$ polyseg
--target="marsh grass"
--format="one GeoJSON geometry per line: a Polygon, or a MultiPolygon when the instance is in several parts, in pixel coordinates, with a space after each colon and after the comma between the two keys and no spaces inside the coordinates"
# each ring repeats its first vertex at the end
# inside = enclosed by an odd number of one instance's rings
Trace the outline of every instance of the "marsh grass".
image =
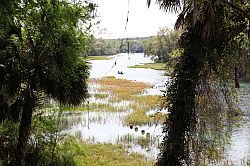
{"type": "Polygon", "coordinates": [[[151,108],[155,108],[160,106],[162,102],[161,99],[162,99],[161,96],[157,95],[145,95],[141,96],[136,96],[133,98],[134,104],[136,104],[140,107],[151,108]]]}
{"type": "Polygon", "coordinates": [[[114,144],[103,143],[91,144],[75,138],[67,138],[60,145],[58,148],[59,153],[64,151],[64,149],[67,149],[67,153],[71,155],[75,161],[75,165],[82,166],[98,166],[102,165],[119,166],[119,165],[124,166],[153,166],[155,161],[147,159],[143,156],[137,153],[130,153],[128,152],[128,148],[123,145],[119,144],[114,145],[114,144]]]}
{"type": "Polygon", "coordinates": [[[153,166],[154,162],[150,160],[146,160],[143,156],[137,153],[129,153],[127,149],[122,145],[104,144],[82,144],[84,151],[84,155],[79,155],[75,156],[75,158],[77,165],[82,166],[98,166],[102,165],[129,166],[153,166]]]}
{"type": "Polygon", "coordinates": [[[157,113],[157,114],[153,116],[148,116],[146,113],[148,112],[143,109],[138,108],[131,113],[132,114],[127,115],[124,119],[125,124],[130,125],[146,125],[144,124],[149,125],[156,124],[164,122],[166,119],[166,115],[165,115],[161,113],[157,113]]]}
{"type": "Polygon", "coordinates": [[[100,91],[109,92],[122,98],[122,99],[127,97],[124,96],[129,96],[137,94],[139,94],[144,90],[147,88],[150,88],[150,85],[142,82],[136,82],[124,79],[117,79],[114,77],[103,77],[105,78],[97,79],[91,79],[89,82],[93,84],[97,84],[101,85],[98,90],[100,91]]]}
{"type": "Polygon", "coordinates": [[[137,109],[135,110],[130,114],[124,118],[125,123],[129,125],[141,125],[146,124],[152,121],[152,117],[151,119],[150,117],[146,115],[146,111],[142,109],[137,109]]]}
{"type": "Polygon", "coordinates": [[[101,103],[91,103],[89,107],[90,107],[91,111],[95,111],[100,112],[100,111],[111,112],[121,112],[126,110],[127,108],[123,106],[115,106],[111,104],[101,103]]]}
{"type": "Polygon", "coordinates": [[[166,117],[167,116],[161,113],[158,113],[149,117],[146,113],[152,109],[159,109],[161,105],[161,100],[160,96],[154,96],[148,95],[146,96],[136,96],[133,101],[134,102],[130,104],[130,107],[134,110],[131,114],[127,115],[124,119],[124,122],[129,125],[135,125],[152,124],[165,121],[166,117]]]}
{"type": "Polygon", "coordinates": [[[135,138],[136,144],[137,144],[143,148],[146,149],[144,148],[148,148],[153,145],[154,141],[153,143],[154,139],[149,137],[139,136],[136,140],[135,138]]]}
{"type": "Polygon", "coordinates": [[[128,66],[128,68],[143,68],[147,69],[162,70],[166,70],[166,64],[164,63],[146,63],[144,64],[136,65],[132,66],[128,66]]]}
{"type": "Polygon", "coordinates": [[[109,56],[88,56],[87,55],[86,60],[110,60],[114,58],[110,56],[109,56]]]}
{"type": "Polygon", "coordinates": [[[100,103],[101,102],[97,103],[93,103],[85,104],[81,106],[71,107],[63,107],[62,109],[65,111],[70,111],[74,112],[79,111],[88,112],[86,111],[93,112],[121,112],[126,110],[127,108],[124,106],[115,106],[111,104],[104,103],[100,103]]]}
{"type": "Polygon", "coordinates": [[[131,134],[127,134],[127,135],[122,136],[118,138],[117,143],[118,144],[125,144],[129,145],[133,144],[137,146],[139,146],[143,149],[147,149],[152,148],[156,146],[158,146],[160,141],[158,137],[154,136],[148,136],[150,137],[144,136],[135,136],[131,134]]]}
{"type": "Polygon", "coordinates": [[[141,94],[145,89],[151,87],[149,86],[151,85],[140,82],[135,82],[127,80],[121,79],[117,79],[114,77],[104,77],[106,78],[92,80],[91,83],[102,85],[99,88],[100,91],[104,91],[108,92],[112,94],[109,101],[116,101],[121,100],[119,101],[126,100],[131,101],[131,103],[128,107],[132,109],[134,111],[128,115],[124,118],[124,122],[128,125],[143,125],[143,124],[163,122],[165,119],[165,115],[161,114],[158,114],[153,117],[151,117],[146,114],[149,110],[158,108],[160,107],[162,102],[160,96],[154,95],[144,95],[138,96],[138,94],[141,94]]]}
{"type": "MultiPolygon", "coordinates": [[[[92,87],[89,102],[85,102],[81,107],[64,107],[63,110],[67,111],[71,111],[108,112],[113,116],[112,112],[124,112],[126,116],[121,116],[121,121],[127,125],[134,124],[138,125],[158,123],[160,119],[165,119],[165,116],[156,115],[157,117],[148,116],[147,113],[150,110],[159,108],[161,104],[161,100],[160,96],[146,95],[142,95],[144,90],[151,87],[151,85],[140,82],[136,82],[122,79],[117,79],[114,77],[107,77],[99,79],[90,79],[87,84],[92,87]]],[[[131,135],[126,137],[121,137],[117,144],[104,144],[96,143],[94,137],[90,138],[94,144],[87,143],[82,141],[72,142],[73,145],[75,143],[79,145],[75,147],[74,146],[72,151],[76,151],[74,158],[78,166],[79,165],[91,165],[95,166],[103,165],[144,166],[154,165],[154,161],[145,159],[145,157],[137,153],[132,153],[128,152],[129,146],[127,145],[136,145],[147,149],[153,146],[158,146],[151,141],[156,138],[151,137],[149,138],[144,135],[140,137],[135,137],[131,135]],[[125,148],[122,144],[126,144],[126,141],[132,144],[127,144],[125,148]]],[[[104,120],[100,112],[95,119],[88,118],[88,122],[100,122],[104,120]]],[[[81,123],[87,123],[87,121],[80,119],[81,123]]],[[[77,119],[73,119],[74,123],[77,119]]]]}
{"type": "Polygon", "coordinates": [[[120,112],[130,110],[134,110],[126,116],[125,116],[123,120],[125,124],[130,125],[136,125],[151,124],[161,122],[165,120],[165,115],[160,113],[153,116],[149,116],[145,113],[153,109],[159,109],[162,103],[160,96],[154,95],[142,95],[144,90],[150,88],[151,85],[141,82],[137,82],[129,80],[123,79],[117,79],[113,76],[104,77],[99,79],[92,79],[88,80],[88,84],[92,87],[92,91],[98,93],[92,93],[90,96],[96,101],[84,105],[80,107],[67,108],[68,110],[77,111],[95,111],[120,112]],[[105,102],[101,102],[100,100],[105,100],[105,102]]]}
{"type": "Polygon", "coordinates": [[[102,93],[98,93],[90,95],[91,96],[92,96],[97,99],[104,99],[109,97],[109,94],[102,93]]]}

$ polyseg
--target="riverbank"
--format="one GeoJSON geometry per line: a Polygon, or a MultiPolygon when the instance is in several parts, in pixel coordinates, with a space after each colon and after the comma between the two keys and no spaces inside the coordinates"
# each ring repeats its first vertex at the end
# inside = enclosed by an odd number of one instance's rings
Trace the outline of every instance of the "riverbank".
{"type": "Polygon", "coordinates": [[[142,68],[147,69],[162,70],[166,70],[167,68],[165,63],[143,63],[145,64],[141,64],[132,66],[128,66],[128,68],[142,68]]]}

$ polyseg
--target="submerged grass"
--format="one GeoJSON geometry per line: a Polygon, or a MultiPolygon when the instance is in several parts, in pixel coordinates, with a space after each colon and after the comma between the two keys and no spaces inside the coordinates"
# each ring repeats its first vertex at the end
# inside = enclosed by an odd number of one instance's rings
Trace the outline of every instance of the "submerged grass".
{"type": "Polygon", "coordinates": [[[136,96],[134,99],[134,103],[138,104],[140,107],[153,108],[159,107],[161,104],[161,97],[158,95],[145,95],[143,96],[136,96]]]}
{"type": "Polygon", "coordinates": [[[160,141],[159,137],[155,136],[151,136],[150,133],[145,134],[147,133],[144,134],[140,136],[135,136],[131,134],[129,134],[119,137],[120,138],[116,141],[119,143],[126,144],[128,144],[130,147],[132,143],[133,144],[137,146],[139,146],[143,149],[153,148],[151,147],[153,146],[157,146],[160,142],[160,141]]]}
{"type": "Polygon", "coordinates": [[[80,111],[99,112],[121,112],[126,110],[127,108],[123,106],[115,106],[111,104],[103,103],[91,103],[87,105],[87,104],[81,106],[71,107],[67,107],[61,108],[65,111],[73,111],[71,112],[80,111]]]}
{"type": "Polygon", "coordinates": [[[96,102],[86,105],[79,107],[67,108],[67,110],[76,111],[100,111],[115,112],[119,112],[129,110],[134,110],[123,119],[125,124],[130,125],[136,125],[151,124],[161,122],[166,119],[166,115],[159,113],[152,116],[147,115],[147,112],[154,109],[160,108],[161,104],[162,104],[160,96],[154,95],[139,95],[146,89],[151,87],[151,85],[141,82],[137,82],[129,80],[121,79],[117,79],[112,76],[104,77],[100,79],[92,79],[88,80],[88,84],[93,87],[95,87],[96,94],[92,93],[90,96],[97,100],[96,102]],[[103,104],[101,100],[106,100],[103,104]]]}
{"type": "Polygon", "coordinates": [[[161,113],[157,113],[151,116],[147,115],[147,112],[153,109],[157,109],[159,108],[161,104],[161,100],[160,96],[154,96],[148,95],[146,96],[136,96],[136,97],[133,102],[133,103],[130,104],[130,106],[134,111],[128,115],[124,118],[124,122],[129,125],[138,125],[147,124],[151,123],[151,124],[165,121],[166,117],[167,116],[161,113]]]}
{"type": "Polygon", "coordinates": [[[111,104],[101,103],[91,103],[89,107],[91,108],[91,110],[97,111],[101,111],[114,112],[118,112],[125,111],[126,109],[126,107],[122,106],[115,106],[111,104]]]}
{"type": "Polygon", "coordinates": [[[128,153],[128,152],[122,145],[104,144],[86,144],[82,146],[84,146],[85,154],[83,155],[79,155],[75,157],[77,165],[82,166],[101,166],[99,165],[111,166],[153,166],[155,162],[151,161],[146,161],[144,157],[141,155],[137,153],[128,153]]]}
{"type": "Polygon", "coordinates": [[[146,115],[146,111],[142,109],[138,109],[134,110],[131,114],[127,115],[124,119],[125,123],[129,125],[135,125],[146,124],[150,122],[151,122],[152,117],[151,119],[150,117],[146,115]]]}
{"type": "Polygon", "coordinates": [[[109,60],[114,58],[110,56],[109,56],[88,56],[87,55],[86,60],[109,60]]]}
{"type": "Polygon", "coordinates": [[[113,144],[91,144],[81,141],[76,141],[76,139],[68,139],[63,144],[62,143],[60,148],[63,149],[67,149],[67,153],[68,153],[72,151],[72,155],[75,161],[75,164],[79,166],[101,166],[99,165],[108,166],[153,166],[155,161],[147,159],[143,156],[137,153],[129,153],[127,148],[120,144],[115,145],[113,144]]]}
{"type": "MultiPolygon", "coordinates": [[[[97,94],[93,94],[92,96],[97,99],[104,99],[109,97],[109,95],[107,94],[99,93],[95,93],[97,94]]],[[[90,94],[90,96],[91,96],[91,95],[90,94]]]]}
{"type": "Polygon", "coordinates": [[[150,85],[142,82],[135,82],[130,80],[122,79],[117,79],[114,77],[103,77],[105,78],[97,79],[92,79],[88,81],[92,84],[98,84],[101,86],[97,89],[100,91],[112,93],[114,95],[116,95],[122,99],[129,99],[127,98],[131,96],[140,93],[147,88],[150,88],[150,85]]]}
{"type": "Polygon", "coordinates": [[[164,63],[146,63],[144,64],[136,65],[132,66],[128,66],[128,68],[144,68],[148,69],[161,70],[166,70],[166,64],[164,63]]]}
{"type": "Polygon", "coordinates": [[[161,123],[165,121],[166,119],[166,115],[161,113],[158,113],[152,116],[148,116],[146,113],[148,112],[143,109],[137,108],[137,109],[132,112],[132,113],[128,115],[124,118],[124,122],[128,125],[136,125],[153,124],[158,124],[159,122],[161,123]]]}

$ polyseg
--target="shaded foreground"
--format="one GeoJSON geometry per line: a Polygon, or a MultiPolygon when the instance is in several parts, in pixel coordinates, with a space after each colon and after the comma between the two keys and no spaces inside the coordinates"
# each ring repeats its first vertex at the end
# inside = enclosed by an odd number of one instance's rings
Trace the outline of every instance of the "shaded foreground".
{"type": "Polygon", "coordinates": [[[141,155],[137,153],[128,153],[127,148],[120,144],[121,145],[105,144],[87,144],[83,142],[79,142],[73,141],[72,140],[64,144],[64,146],[73,146],[68,144],[75,144],[75,147],[72,148],[74,154],[75,152],[74,160],[75,158],[76,165],[83,166],[94,165],[92,166],[107,165],[119,165],[136,166],[140,165],[147,166],[151,166],[155,163],[151,160],[147,160],[141,155]]]}

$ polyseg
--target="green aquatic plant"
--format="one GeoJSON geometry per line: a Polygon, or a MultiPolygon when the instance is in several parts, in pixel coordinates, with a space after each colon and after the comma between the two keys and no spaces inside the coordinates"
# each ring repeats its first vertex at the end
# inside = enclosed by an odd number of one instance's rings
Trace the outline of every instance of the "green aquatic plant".
{"type": "MultiPolygon", "coordinates": [[[[93,94],[93,97],[97,99],[104,99],[109,97],[109,94],[101,93],[97,93],[93,94]]],[[[91,97],[91,94],[90,95],[91,97]]]]}
{"type": "MultiPolygon", "coordinates": [[[[65,111],[78,112],[119,112],[126,111],[128,108],[124,106],[115,106],[110,103],[111,104],[107,103],[93,102],[94,103],[85,104],[81,106],[70,107],[66,107],[60,108],[65,111]]],[[[59,108],[58,111],[60,110],[59,108]]]]}
{"type": "Polygon", "coordinates": [[[125,144],[131,147],[134,146],[139,146],[143,149],[148,149],[153,148],[159,144],[159,142],[160,144],[159,137],[155,136],[150,136],[150,135],[148,132],[149,136],[144,136],[146,135],[141,134],[141,136],[135,136],[131,134],[127,134],[123,136],[119,136],[117,140],[117,144],[125,144]]]}
{"type": "Polygon", "coordinates": [[[117,79],[111,75],[110,77],[106,77],[99,79],[90,79],[88,82],[89,86],[93,86],[92,90],[98,93],[93,93],[90,96],[96,97],[96,99],[102,99],[100,100],[95,100],[90,103],[86,103],[82,106],[78,107],[67,107],[63,110],[74,111],[84,111],[97,112],[101,111],[112,112],[120,112],[125,111],[132,110],[124,119],[125,124],[129,125],[132,124],[142,125],[145,124],[151,124],[162,123],[166,116],[160,112],[153,115],[147,115],[147,112],[154,109],[160,109],[162,102],[162,98],[157,95],[137,95],[141,93],[147,88],[152,86],[144,83],[121,79],[117,79]],[[105,98],[105,102],[100,101],[105,98]]]}
{"type": "Polygon", "coordinates": [[[136,166],[140,165],[147,166],[152,166],[154,165],[154,161],[147,159],[146,159],[141,155],[137,153],[134,153],[128,152],[127,148],[120,144],[115,145],[111,144],[88,144],[84,143],[79,145],[84,149],[85,152],[84,155],[78,155],[74,157],[76,161],[77,165],[91,165],[95,166],[104,165],[119,165],[121,164],[125,166],[136,166]]]}
{"type": "Polygon", "coordinates": [[[166,120],[166,115],[161,113],[157,113],[156,115],[152,116],[146,115],[147,111],[146,111],[142,109],[137,109],[135,110],[131,113],[129,115],[125,116],[124,120],[125,124],[130,125],[150,125],[162,123],[166,120]]]}
{"type": "Polygon", "coordinates": [[[161,111],[160,110],[157,114],[157,110],[153,115],[147,115],[147,112],[151,111],[149,110],[160,109],[162,102],[160,96],[144,95],[142,96],[137,96],[133,97],[133,99],[130,105],[129,106],[133,111],[124,118],[125,123],[130,125],[134,125],[153,124],[157,124],[157,123],[165,121],[166,115],[161,113],[161,111]]]}
{"type": "MultiPolygon", "coordinates": [[[[110,60],[114,57],[109,56],[86,56],[86,60],[110,60]]],[[[85,57],[84,58],[85,60],[85,57]]]]}
{"type": "Polygon", "coordinates": [[[101,86],[98,88],[96,88],[100,91],[109,92],[120,97],[124,99],[126,99],[126,96],[129,96],[141,93],[143,90],[150,87],[150,85],[142,82],[136,82],[124,79],[117,79],[114,77],[103,77],[105,78],[97,79],[91,79],[90,78],[89,83],[93,84],[97,84],[101,86]]]}
{"type": "Polygon", "coordinates": [[[143,68],[147,69],[162,70],[166,70],[166,64],[164,63],[144,63],[146,64],[141,64],[132,66],[128,66],[128,68],[143,68]]]}

